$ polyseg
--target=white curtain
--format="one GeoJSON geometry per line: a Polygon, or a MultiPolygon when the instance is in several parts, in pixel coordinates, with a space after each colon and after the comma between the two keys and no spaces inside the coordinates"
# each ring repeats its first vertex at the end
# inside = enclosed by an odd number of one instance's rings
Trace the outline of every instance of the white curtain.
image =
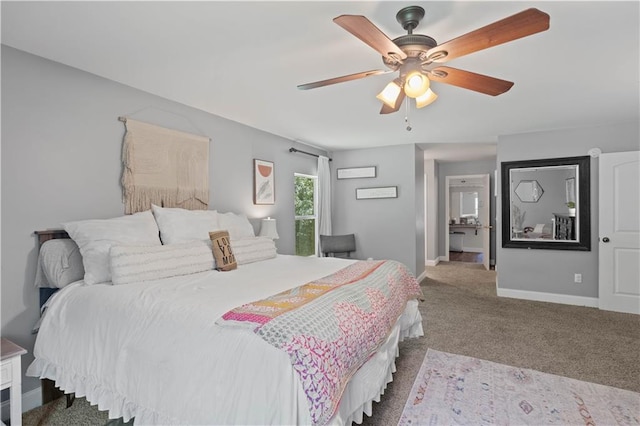
{"type": "MultiPolygon", "coordinates": [[[[331,212],[331,173],[329,163],[329,158],[324,156],[318,156],[318,177],[317,181],[318,187],[318,235],[332,235],[331,212]]],[[[319,245],[319,237],[317,253],[320,258],[322,256],[319,245]]]]}

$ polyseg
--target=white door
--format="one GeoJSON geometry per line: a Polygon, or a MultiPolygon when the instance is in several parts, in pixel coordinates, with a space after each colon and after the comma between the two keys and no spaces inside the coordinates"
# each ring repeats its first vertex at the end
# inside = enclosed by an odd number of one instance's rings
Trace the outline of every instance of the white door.
{"type": "Polygon", "coordinates": [[[640,151],[601,154],[599,161],[599,309],[640,314],[640,151]]]}

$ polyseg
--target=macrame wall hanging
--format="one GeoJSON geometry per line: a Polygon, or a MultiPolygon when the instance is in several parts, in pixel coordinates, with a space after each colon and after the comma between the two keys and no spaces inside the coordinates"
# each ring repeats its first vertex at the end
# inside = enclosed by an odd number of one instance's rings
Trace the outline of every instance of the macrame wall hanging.
{"type": "Polygon", "coordinates": [[[126,215],[150,209],[152,204],[165,207],[178,207],[192,210],[208,208],[209,196],[209,138],[202,136],[165,128],[127,118],[123,119],[126,129],[122,158],[124,167],[122,178],[123,194],[126,215]]]}

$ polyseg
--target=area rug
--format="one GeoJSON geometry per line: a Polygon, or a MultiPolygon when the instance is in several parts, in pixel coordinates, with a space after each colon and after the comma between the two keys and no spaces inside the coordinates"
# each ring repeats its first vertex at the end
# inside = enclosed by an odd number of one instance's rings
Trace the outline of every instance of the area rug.
{"type": "Polygon", "coordinates": [[[399,421],[398,425],[622,425],[640,425],[640,393],[582,381],[459,355],[429,349],[417,376],[399,421]]]}

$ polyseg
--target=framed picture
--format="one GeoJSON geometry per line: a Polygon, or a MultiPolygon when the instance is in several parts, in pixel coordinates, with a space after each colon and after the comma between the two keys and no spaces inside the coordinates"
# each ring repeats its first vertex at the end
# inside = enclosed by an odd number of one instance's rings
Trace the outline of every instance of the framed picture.
{"type": "Polygon", "coordinates": [[[342,179],[365,178],[376,178],[376,166],[370,166],[368,167],[345,168],[337,169],[337,179],[342,179]]]}
{"type": "Polygon", "coordinates": [[[275,204],[275,199],[274,167],[274,162],[272,162],[256,159],[254,159],[254,204],[258,205],[269,204],[275,204]]]}
{"type": "Polygon", "coordinates": [[[388,187],[382,187],[360,188],[356,188],[356,199],[370,199],[393,198],[397,198],[397,186],[390,186],[388,187]]]}

